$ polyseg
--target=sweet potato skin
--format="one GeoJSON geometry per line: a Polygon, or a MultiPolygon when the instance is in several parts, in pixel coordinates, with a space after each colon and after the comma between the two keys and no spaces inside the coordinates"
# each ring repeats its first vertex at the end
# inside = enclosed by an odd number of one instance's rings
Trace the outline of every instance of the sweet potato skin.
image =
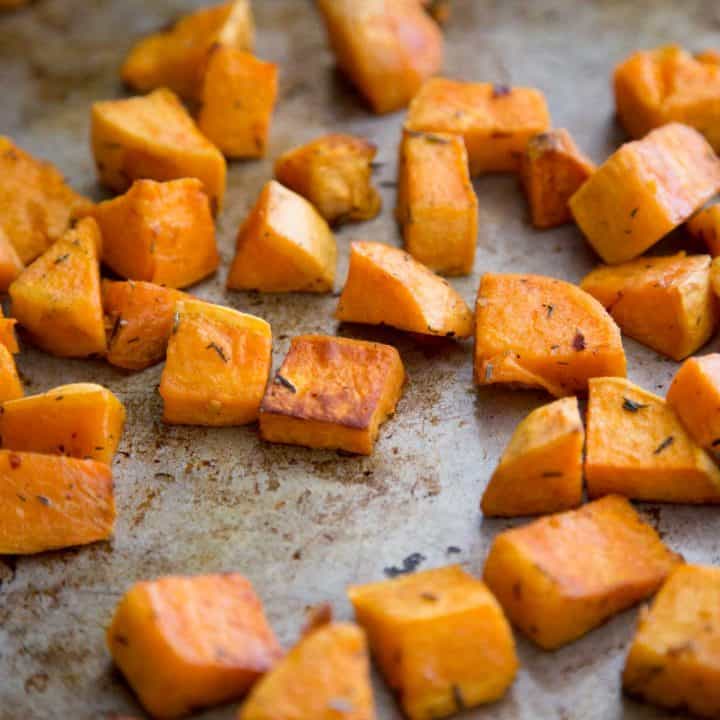
{"type": "Polygon", "coordinates": [[[701,210],[688,220],[686,227],[690,234],[705,243],[710,254],[714,258],[720,255],[720,204],[716,204],[701,210]]]}
{"type": "Polygon", "coordinates": [[[2,403],[22,397],[24,393],[22,383],[19,377],[15,362],[13,356],[4,344],[0,343],[0,403],[2,403]]]}

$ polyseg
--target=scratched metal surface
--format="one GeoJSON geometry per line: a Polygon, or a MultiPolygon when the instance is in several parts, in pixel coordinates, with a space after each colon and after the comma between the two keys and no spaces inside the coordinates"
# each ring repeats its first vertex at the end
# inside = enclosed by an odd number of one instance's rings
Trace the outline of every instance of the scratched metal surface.
{"type": "MultiPolygon", "coordinates": [[[[492,536],[512,523],[483,520],[476,510],[481,491],[517,420],[548,398],[538,393],[472,389],[470,344],[419,345],[397,333],[343,327],[340,332],[392,342],[400,348],[411,380],[396,416],[383,429],[374,455],[366,459],[260,444],[254,427],[215,430],[163,426],[157,387],[161,367],[128,376],[100,362],[62,361],[25,347],[18,361],[29,391],[40,391],[65,382],[91,380],[108,385],[128,406],[128,424],[115,466],[119,518],[113,543],[37,556],[0,559],[0,719],[99,718],[116,712],[144,716],[110,662],[102,637],[116,601],[133,581],[162,574],[240,570],[253,581],[284,644],[294,641],[306,606],[329,599],[341,618],[351,615],[343,590],[348,584],[382,578],[384,569],[419,551],[425,568],[456,560],[479,574],[492,536]],[[449,557],[449,545],[462,551],[449,557]]],[[[446,73],[454,77],[538,86],[546,92],[556,125],[567,127],[594,159],[601,161],[623,137],[613,122],[609,77],[613,64],[633,49],[676,40],[694,48],[720,44],[720,9],[713,1],[612,0],[578,3],[567,0],[456,0],[453,20],[447,29],[446,73]]],[[[374,118],[335,72],[318,19],[307,0],[255,0],[260,55],[282,65],[282,83],[267,161],[231,164],[226,209],[218,222],[223,265],[217,277],[195,288],[200,296],[258,314],[273,323],[276,365],[284,355],[290,335],[307,332],[336,332],[333,297],[228,294],[222,287],[237,227],[270,172],[273,156],[330,129],[363,134],[378,144],[385,210],[377,220],[341,230],[339,281],[345,276],[349,240],[362,238],[399,243],[392,217],[396,146],[402,115],[374,118]]],[[[131,41],[200,3],[182,0],[37,0],[30,8],[0,16],[0,129],[26,148],[57,163],[76,188],[99,197],[87,144],[90,101],[122,94],[116,71],[131,41]]],[[[621,698],[618,676],[637,612],[629,611],[567,648],[548,655],[517,639],[523,669],[506,699],[467,718],[579,718],[597,720],[661,718],[665,715],[621,698]]],[[[453,283],[471,303],[482,271],[526,270],[577,281],[595,262],[574,227],[536,234],[527,225],[524,201],[511,177],[486,177],[475,182],[481,207],[476,273],[453,283]]],[[[717,562],[720,552],[720,516],[715,509],[644,507],[671,545],[692,561],[717,562]]],[[[664,392],[676,365],[627,340],[631,377],[653,391],[664,392]]],[[[380,681],[376,685],[380,719],[400,717],[380,681]]],[[[208,711],[204,718],[231,718],[233,706],[208,711]]]]}

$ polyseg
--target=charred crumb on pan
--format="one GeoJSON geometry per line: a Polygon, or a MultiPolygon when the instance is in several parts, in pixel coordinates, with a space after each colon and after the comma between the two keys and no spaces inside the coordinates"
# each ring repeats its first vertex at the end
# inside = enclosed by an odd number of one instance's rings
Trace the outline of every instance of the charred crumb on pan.
{"type": "Polygon", "coordinates": [[[446,548],[446,554],[450,555],[453,554],[460,554],[462,551],[460,547],[452,545],[451,545],[446,548]]]}
{"type": "Polygon", "coordinates": [[[403,559],[401,567],[395,566],[386,567],[382,570],[386,576],[390,578],[396,577],[400,575],[414,572],[426,559],[426,557],[420,553],[416,552],[403,559]]]}

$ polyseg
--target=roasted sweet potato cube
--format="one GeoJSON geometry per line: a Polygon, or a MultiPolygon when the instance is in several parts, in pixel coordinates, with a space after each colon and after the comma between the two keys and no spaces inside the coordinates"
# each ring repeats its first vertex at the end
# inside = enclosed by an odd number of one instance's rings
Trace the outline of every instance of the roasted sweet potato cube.
{"type": "Polygon", "coordinates": [[[538,408],[529,414],[516,428],[482,497],[481,510],[485,516],[513,516],[551,513],[578,507],[582,501],[582,478],[584,431],[576,397],[567,397],[538,408]]]}
{"type": "Polygon", "coordinates": [[[383,344],[336,337],[308,335],[293,338],[289,351],[278,373],[266,392],[260,414],[260,435],[266,441],[307,446],[313,448],[332,448],[365,455],[371,454],[380,426],[394,411],[402,392],[405,375],[400,355],[394,347],[383,344]]]}
{"type": "Polygon", "coordinates": [[[27,267],[9,288],[13,315],[24,328],[34,344],[52,354],[67,357],[82,357],[105,352],[106,346],[100,287],[99,258],[101,236],[96,222],[91,218],[85,218],[27,267]]]}
{"type": "Polygon", "coordinates": [[[472,270],[477,239],[478,203],[469,175],[467,154],[462,137],[458,135],[423,133],[405,130],[401,146],[399,168],[398,197],[395,217],[401,225],[406,249],[412,256],[432,270],[450,275],[469,274],[472,270]]]}
{"type": "Polygon", "coordinates": [[[626,380],[618,378],[596,378],[591,380],[587,416],[585,473],[588,495],[594,497],[615,493],[634,499],[655,502],[720,503],[720,471],[701,447],[695,443],[665,400],[648,392],[626,380]]]}
{"type": "Polygon", "coordinates": [[[373,655],[391,688],[397,692],[405,714],[412,720],[443,717],[501,698],[513,681],[518,667],[512,632],[496,600],[484,584],[464,571],[460,566],[454,565],[421,572],[386,581],[351,587],[348,591],[358,621],[367,633],[373,655]]]}
{"type": "Polygon", "coordinates": [[[710,339],[718,323],[718,307],[711,283],[711,257],[704,255],[687,257],[684,251],[673,256],[641,258],[615,266],[601,266],[582,279],[581,287],[605,307],[625,334],[665,355],[679,361],[696,351],[710,339]]]}
{"type": "Polygon", "coordinates": [[[238,574],[227,573],[220,575],[189,576],[169,576],[137,583],[124,595],[117,607],[106,637],[108,647],[114,660],[148,712],[156,718],[175,718],[195,712],[199,708],[241,698],[262,674],[270,670],[282,653],[276,638],[266,618],[260,601],[248,580],[238,574]]]}
{"type": "Polygon", "coordinates": [[[500,383],[533,388],[544,388],[551,394],[560,397],[586,391],[589,378],[597,376],[626,376],[626,361],[618,327],[599,303],[575,285],[549,277],[532,275],[486,273],[481,281],[477,297],[475,351],[475,382],[480,385],[500,383]]]}
{"type": "Polygon", "coordinates": [[[378,325],[382,324],[422,335],[466,338],[472,334],[472,313],[463,299],[446,280],[437,275],[403,251],[381,243],[369,242],[355,242],[351,244],[350,265],[346,282],[339,300],[335,316],[341,321],[378,325]]]}
{"type": "Polygon", "coordinates": [[[24,265],[5,231],[0,224],[0,292],[6,292],[12,282],[20,273],[23,269],[24,265]]]}
{"type": "Polygon", "coordinates": [[[654,704],[674,710],[688,711],[694,715],[710,718],[720,717],[720,627],[718,615],[720,604],[720,569],[708,566],[682,565],[674,570],[658,593],[650,609],[641,614],[636,633],[627,657],[623,673],[623,686],[626,693],[654,704]]]}
{"type": "Polygon", "coordinates": [[[484,569],[484,579],[510,619],[525,635],[544,649],[555,649],[582,636],[617,613],[641,601],[656,591],[681,558],[666,547],[654,529],[640,518],[627,500],[618,496],[609,496],[576,509],[539,519],[527,525],[501,532],[493,542],[484,569]]]}
{"type": "Polygon", "coordinates": [[[5,345],[0,342],[0,404],[23,396],[23,388],[18,373],[14,359],[12,355],[5,345]]]}
{"type": "Polygon", "coordinates": [[[0,533],[0,554],[30,554],[91,543],[107,539],[113,534],[115,511],[112,476],[108,465],[96,461],[8,450],[0,450],[0,533]]]}
{"type": "Polygon", "coordinates": [[[275,161],[275,175],[279,182],[308,199],[329,223],[338,225],[344,222],[368,220],[379,213],[381,206],[380,196],[371,183],[372,162],[377,152],[376,146],[364,139],[350,135],[329,134],[286,152],[275,161]]]}
{"type": "Polygon", "coordinates": [[[717,257],[720,253],[720,204],[715,204],[701,210],[688,220],[687,224],[687,228],[691,235],[701,240],[706,245],[708,250],[712,257],[717,257]]]}
{"type": "Polygon", "coordinates": [[[159,89],[145,96],[93,103],[91,117],[91,144],[100,181],[112,190],[123,192],[129,189],[134,180],[144,178],[162,181],[193,177],[201,181],[215,213],[221,208],[226,186],[226,164],[221,152],[202,135],[176,95],[168,89],[159,89]]]}
{"type": "Polygon", "coordinates": [[[411,103],[405,125],[406,130],[436,133],[448,133],[462,135],[468,152],[470,172],[474,175],[491,172],[516,172],[520,170],[523,156],[530,138],[549,129],[551,122],[545,99],[542,93],[535,89],[480,83],[461,82],[443,78],[433,78],[424,84],[411,103]]]}
{"type": "Polygon", "coordinates": [[[302,197],[273,180],[265,185],[249,215],[241,227],[237,238],[236,253],[227,280],[227,286],[232,289],[272,292],[286,292],[297,291],[325,293],[333,290],[337,253],[336,241],[330,228],[313,206],[302,197]]]}
{"type": "Polygon", "coordinates": [[[2,309],[0,306],[0,344],[4,345],[10,353],[15,354],[19,352],[19,347],[15,332],[15,327],[18,321],[14,318],[6,318],[2,309]]]}
{"type": "Polygon", "coordinates": [[[189,299],[176,303],[174,325],[167,349],[167,359],[161,378],[159,391],[164,401],[163,421],[173,424],[183,424],[217,426],[247,424],[257,419],[271,364],[271,327],[264,320],[229,308],[189,299]]]}
{"type": "Polygon", "coordinates": [[[12,450],[64,455],[79,458],[91,459],[110,464],[121,437],[125,419],[125,408],[118,398],[109,390],[99,385],[90,383],[78,383],[57,387],[47,392],[10,401],[4,403],[0,417],[0,436],[3,447],[12,450]]]}
{"type": "Polygon", "coordinates": [[[638,256],[687,219],[720,189],[720,161],[706,141],[697,131],[685,125],[673,123],[653,131],[641,140],[625,144],[605,161],[570,199],[569,204],[575,220],[590,244],[606,263],[615,264],[630,260],[638,256]]]}

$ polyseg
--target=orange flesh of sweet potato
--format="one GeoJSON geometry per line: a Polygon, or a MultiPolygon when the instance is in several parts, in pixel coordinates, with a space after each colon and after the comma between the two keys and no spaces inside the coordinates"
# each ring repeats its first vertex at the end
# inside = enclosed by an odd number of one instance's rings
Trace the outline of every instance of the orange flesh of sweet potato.
{"type": "Polygon", "coordinates": [[[316,448],[333,448],[366,455],[371,454],[380,426],[394,411],[402,392],[405,376],[403,364],[396,349],[388,345],[336,337],[308,335],[292,338],[290,349],[273,383],[267,388],[260,412],[260,435],[266,441],[300,445],[316,448]]]}
{"type": "Polygon", "coordinates": [[[626,363],[619,330],[613,320],[596,300],[576,286],[560,280],[543,276],[487,273],[482,278],[478,293],[476,313],[475,380],[478,385],[501,383],[546,389],[551,394],[560,397],[586,391],[589,377],[612,375],[625,376],[626,363]]]}
{"type": "Polygon", "coordinates": [[[19,377],[15,362],[13,356],[4,344],[0,343],[0,403],[19,398],[23,396],[23,390],[22,383],[19,377]]]}
{"type": "Polygon", "coordinates": [[[682,252],[674,256],[642,258],[615,266],[602,266],[588,274],[581,282],[581,287],[600,302],[614,318],[624,334],[678,361],[695,352],[710,339],[718,323],[718,307],[711,283],[711,258],[706,255],[688,257],[682,252]]]}
{"type": "Polygon", "coordinates": [[[23,269],[24,265],[4,229],[0,226],[0,292],[6,292],[12,282],[20,273],[23,269]]]}
{"type": "Polygon", "coordinates": [[[348,588],[348,593],[358,621],[367,633],[372,653],[390,687],[397,692],[406,715],[412,720],[443,717],[501,698],[514,680],[518,665],[512,632],[496,600],[484,584],[456,565],[416,573],[391,580],[348,588]]]}
{"type": "Polygon", "coordinates": [[[489,83],[472,83],[455,81],[443,78],[434,78],[425,83],[412,101],[405,124],[406,130],[437,133],[449,133],[463,136],[469,159],[470,174],[475,175],[491,172],[516,172],[520,170],[523,156],[530,138],[549,129],[551,122],[545,99],[540,91],[530,88],[500,86],[489,83]]]}
{"type": "Polygon", "coordinates": [[[107,644],[114,660],[148,712],[157,718],[175,718],[194,712],[199,708],[240,698],[262,674],[268,671],[283,654],[266,618],[261,603],[249,582],[239,574],[228,574],[190,577],[170,576],[135,584],[123,597],[117,607],[106,637],[107,644]]]}
{"type": "Polygon", "coordinates": [[[456,135],[420,133],[405,130],[401,146],[396,217],[402,227],[406,250],[416,259],[434,271],[451,275],[469,274],[472,270],[477,239],[478,203],[469,175],[467,153],[462,138],[456,135]]]}
{"type": "Polygon", "coordinates": [[[706,245],[708,250],[712,257],[717,257],[720,253],[720,204],[716,204],[701,210],[688,220],[687,224],[687,228],[691,235],[701,240],[706,245]]]}
{"type": "Polygon", "coordinates": [[[496,468],[482,497],[481,510],[485,516],[507,516],[543,514],[574,508],[582,503],[582,476],[584,432],[576,397],[568,397],[538,408],[529,414],[517,427],[496,468]]]}
{"type": "Polygon", "coordinates": [[[637,257],[689,217],[720,189],[720,161],[706,141],[697,131],[687,126],[673,123],[652,131],[644,139],[624,144],[585,182],[569,201],[574,218],[590,244],[606,263],[617,264],[637,257]]]}
{"type": "Polygon", "coordinates": [[[380,243],[368,242],[354,242],[351,246],[350,265],[346,282],[339,300],[335,317],[342,321],[377,325],[382,324],[423,335],[465,338],[472,334],[472,313],[463,299],[447,282],[403,251],[380,243]]]}
{"type": "Polygon", "coordinates": [[[539,519],[525,526],[501,532],[494,540],[484,568],[484,579],[514,625],[543,649],[554,649],[573,641],[599,625],[615,614],[639,602],[653,593],[682,559],[664,545],[653,528],[641,520],[628,501],[617,496],[610,496],[573,510],[539,519]]]}
{"type": "Polygon", "coordinates": [[[18,321],[14,318],[6,318],[1,307],[0,308],[0,344],[4,345],[10,353],[15,354],[19,352],[19,347],[15,332],[15,327],[18,321]]]}
{"type": "Polygon", "coordinates": [[[0,554],[29,554],[90,543],[107,539],[112,535],[115,513],[112,476],[108,465],[96,461],[6,450],[0,450],[0,507],[4,508],[0,516],[0,554]]]}
{"type": "Polygon", "coordinates": [[[271,326],[260,318],[206,302],[188,299],[177,302],[175,323],[168,346],[166,363],[161,378],[159,391],[164,401],[163,419],[166,423],[217,426],[246,424],[257,419],[271,364],[271,326]]]}
{"type": "Polygon", "coordinates": [[[91,459],[110,464],[121,437],[125,419],[125,410],[123,405],[113,393],[99,385],[88,383],[79,383],[57,387],[45,393],[4,402],[0,416],[0,436],[3,447],[10,450],[56,454],[79,458],[91,459]]]}
{"type": "Polygon", "coordinates": [[[694,442],[665,400],[645,391],[627,380],[616,378],[596,378],[591,380],[587,415],[585,475],[588,495],[594,497],[615,493],[634,499],[653,502],[720,503],[720,471],[701,447],[694,442]]]}

